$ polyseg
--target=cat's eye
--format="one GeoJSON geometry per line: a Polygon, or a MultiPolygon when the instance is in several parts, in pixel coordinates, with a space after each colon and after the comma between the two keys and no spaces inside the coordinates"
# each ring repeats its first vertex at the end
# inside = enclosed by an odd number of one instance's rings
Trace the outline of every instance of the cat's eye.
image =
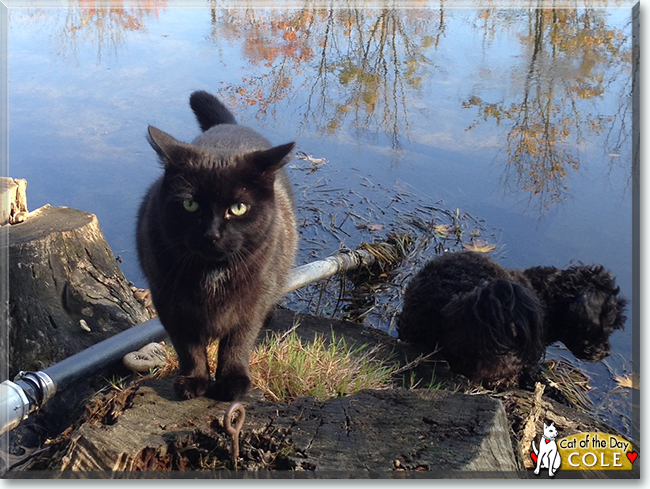
{"type": "Polygon", "coordinates": [[[187,199],[183,201],[183,206],[186,211],[190,212],[194,212],[198,210],[199,206],[199,204],[195,201],[188,199],[187,199]]]}
{"type": "Polygon", "coordinates": [[[248,211],[248,207],[246,204],[242,203],[235,203],[237,204],[232,204],[229,209],[229,213],[234,216],[239,217],[243,215],[248,211]]]}

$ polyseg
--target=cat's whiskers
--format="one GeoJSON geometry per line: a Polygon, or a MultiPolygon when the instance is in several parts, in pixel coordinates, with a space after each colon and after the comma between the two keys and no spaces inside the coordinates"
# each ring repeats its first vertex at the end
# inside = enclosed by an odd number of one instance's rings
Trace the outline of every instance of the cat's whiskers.
{"type": "Polygon", "coordinates": [[[261,267],[264,263],[264,258],[259,252],[255,253],[244,246],[235,252],[235,256],[238,260],[231,262],[231,266],[236,270],[238,274],[240,273],[244,275],[247,281],[254,279],[255,271],[261,269],[261,267]]]}
{"type": "Polygon", "coordinates": [[[251,129],[237,125],[235,118],[219,100],[206,92],[197,91],[190,98],[190,104],[204,132],[191,143],[183,143],[153,126],[148,128],[148,139],[164,167],[165,173],[150,188],[142,203],[138,217],[138,253],[163,325],[172,337],[179,356],[180,372],[193,372],[190,377],[182,375],[174,384],[178,397],[187,398],[204,395],[209,378],[206,372],[197,370],[197,366],[207,365],[205,348],[197,348],[197,337],[201,342],[209,338],[230,339],[220,344],[220,365],[216,373],[215,396],[222,400],[238,399],[250,388],[248,369],[250,346],[281,293],[277,285],[286,278],[295,255],[297,238],[290,185],[285,176],[276,179],[277,174],[288,161],[295,142],[273,147],[266,139],[251,129]],[[222,210],[244,202],[259,210],[244,220],[222,220],[222,210]],[[245,242],[242,248],[223,250],[231,243],[245,242]],[[207,238],[217,239],[214,250],[207,238]]]}
{"type": "Polygon", "coordinates": [[[242,249],[240,249],[235,251],[233,255],[228,260],[228,268],[230,273],[235,276],[239,276],[243,277],[244,281],[247,282],[253,278],[253,274],[247,262],[246,263],[247,258],[242,249]]]}

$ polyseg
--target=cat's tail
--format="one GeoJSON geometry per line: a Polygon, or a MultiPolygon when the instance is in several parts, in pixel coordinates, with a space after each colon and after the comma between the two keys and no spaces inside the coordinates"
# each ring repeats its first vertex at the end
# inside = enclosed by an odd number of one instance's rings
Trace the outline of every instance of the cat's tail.
{"type": "Polygon", "coordinates": [[[204,132],[216,125],[223,124],[235,124],[237,123],[231,112],[214,96],[204,91],[194,91],[190,97],[190,105],[196,117],[201,128],[204,132]]]}
{"type": "Polygon", "coordinates": [[[535,455],[538,455],[539,452],[537,448],[536,447],[535,442],[536,441],[532,440],[532,449],[535,455]]]}

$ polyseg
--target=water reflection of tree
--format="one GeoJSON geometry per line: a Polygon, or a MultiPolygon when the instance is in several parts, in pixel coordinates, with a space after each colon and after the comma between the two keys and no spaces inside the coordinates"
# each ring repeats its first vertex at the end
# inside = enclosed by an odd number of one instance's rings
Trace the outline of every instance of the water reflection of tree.
{"type": "MultiPolygon", "coordinates": [[[[600,99],[622,73],[628,71],[630,54],[627,37],[618,29],[607,26],[604,13],[589,9],[538,9],[528,12],[527,32],[518,37],[529,53],[525,68],[519,72],[524,76],[522,101],[490,103],[475,95],[463,104],[466,108],[477,108],[479,120],[508,125],[507,144],[508,155],[504,177],[507,185],[513,176],[518,187],[530,193],[542,210],[563,201],[568,193],[567,180],[570,172],[580,168],[580,147],[588,141],[588,134],[598,136],[606,132],[610,153],[618,152],[627,135],[625,122],[630,105],[628,94],[623,94],[618,110],[610,116],[592,113],[585,102],[600,99]],[[614,126],[619,128],[619,133],[611,138],[614,126]]],[[[506,24],[511,21],[510,16],[522,13],[488,9],[478,14],[484,29],[497,30],[501,22],[506,24]]],[[[487,38],[494,36],[492,31],[487,38]]]]}
{"type": "Polygon", "coordinates": [[[97,52],[97,61],[100,62],[107,49],[117,53],[117,49],[125,40],[125,33],[145,28],[145,18],[152,16],[158,17],[160,10],[166,7],[167,0],[68,0],[68,8],[62,11],[45,9],[30,9],[27,15],[35,20],[46,18],[53,23],[59,46],[59,54],[65,54],[69,51],[76,55],[76,48],[79,42],[88,42],[96,46],[97,52]]]}
{"type": "Polygon", "coordinates": [[[333,133],[344,128],[350,128],[360,135],[376,134],[383,131],[388,135],[392,148],[400,147],[400,138],[408,133],[408,99],[417,93],[430,64],[424,53],[428,48],[437,46],[445,28],[443,10],[404,10],[395,5],[372,9],[346,7],[340,2],[329,8],[306,7],[302,9],[273,14],[252,10],[217,10],[215,1],[213,11],[215,39],[245,39],[243,53],[251,63],[264,65],[268,70],[260,76],[245,78],[242,84],[229,86],[229,92],[243,98],[248,104],[259,106],[259,114],[263,114],[278,101],[292,96],[300,86],[308,96],[303,110],[305,123],[313,123],[318,131],[333,133]]]}

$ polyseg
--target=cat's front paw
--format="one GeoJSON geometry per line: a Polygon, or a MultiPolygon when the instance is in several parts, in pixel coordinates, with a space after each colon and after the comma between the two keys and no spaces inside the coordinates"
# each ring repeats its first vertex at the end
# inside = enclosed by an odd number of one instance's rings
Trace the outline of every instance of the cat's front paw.
{"type": "Polygon", "coordinates": [[[206,393],[208,386],[208,379],[206,378],[183,376],[179,375],[174,382],[174,388],[176,395],[182,399],[190,399],[202,396],[206,393]]]}
{"type": "Polygon", "coordinates": [[[251,387],[251,382],[248,376],[239,374],[239,375],[224,376],[220,377],[210,389],[207,395],[210,397],[220,401],[230,401],[241,400],[250,389],[251,387]]]}

